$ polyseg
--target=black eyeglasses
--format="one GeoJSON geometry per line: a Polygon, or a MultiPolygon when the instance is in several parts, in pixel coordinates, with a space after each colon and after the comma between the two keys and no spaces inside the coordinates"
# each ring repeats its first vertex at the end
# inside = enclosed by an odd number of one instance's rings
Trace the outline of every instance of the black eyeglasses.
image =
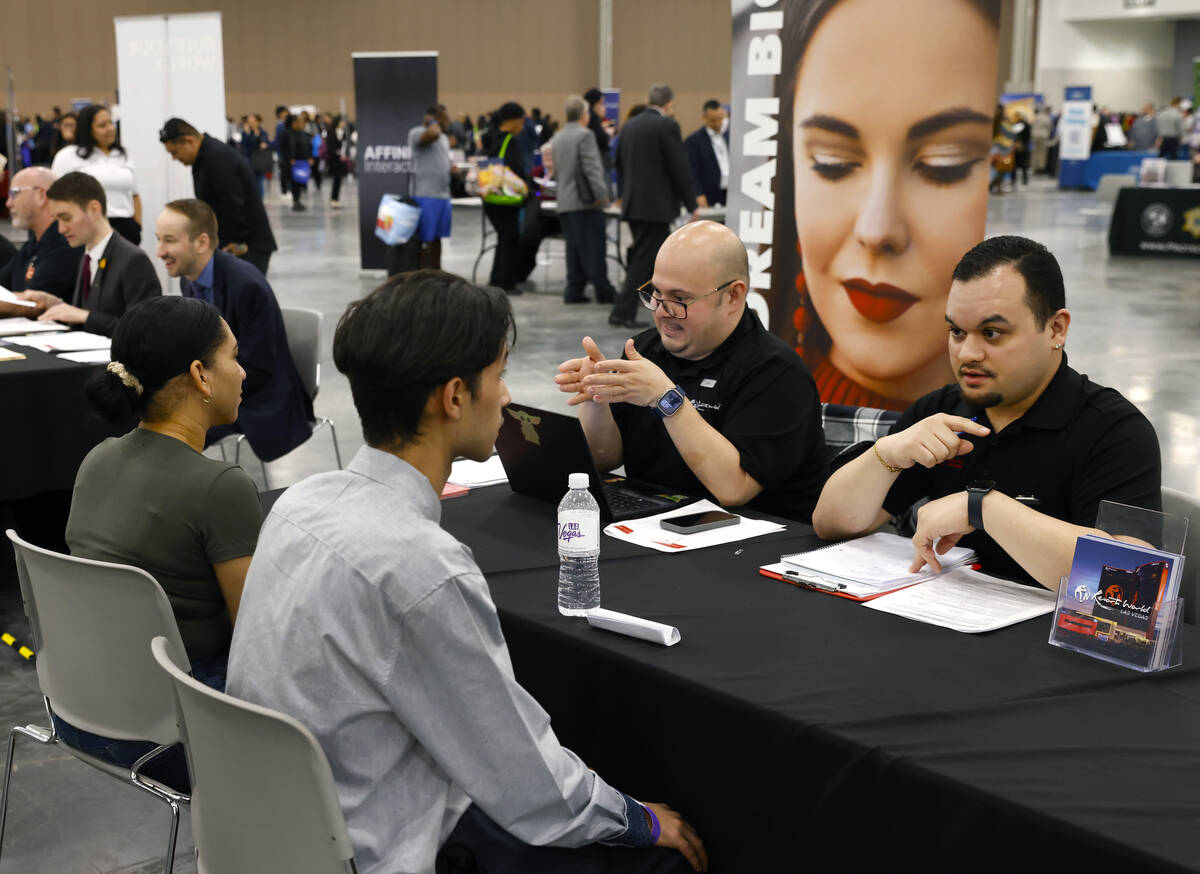
{"type": "Polygon", "coordinates": [[[638,296],[645,307],[652,311],[662,307],[664,312],[668,317],[681,320],[686,319],[688,306],[701,299],[718,293],[738,280],[734,278],[724,283],[708,293],[686,302],[669,300],[656,293],[657,289],[653,288],[652,281],[645,283],[637,289],[638,296]]]}

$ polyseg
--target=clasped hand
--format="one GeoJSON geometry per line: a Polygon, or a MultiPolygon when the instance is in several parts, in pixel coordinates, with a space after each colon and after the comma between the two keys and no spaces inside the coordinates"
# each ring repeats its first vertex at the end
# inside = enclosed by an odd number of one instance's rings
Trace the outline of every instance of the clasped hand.
{"type": "Polygon", "coordinates": [[[639,406],[653,406],[674,384],[657,365],[641,356],[635,348],[633,339],[627,339],[625,346],[626,359],[606,359],[590,336],[583,340],[584,357],[570,359],[561,364],[555,381],[561,391],[572,394],[567,403],[572,406],[591,401],[598,403],[628,403],[639,406]]]}

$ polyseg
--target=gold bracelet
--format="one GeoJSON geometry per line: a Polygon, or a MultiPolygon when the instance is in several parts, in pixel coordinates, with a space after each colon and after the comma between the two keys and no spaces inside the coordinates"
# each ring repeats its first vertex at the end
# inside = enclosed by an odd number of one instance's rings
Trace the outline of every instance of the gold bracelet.
{"type": "Polygon", "coordinates": [[[903,469],[900,467],[893,466],[884,460],[878,450],[877,443],[873,445],[873,450],[876,457],[886,470],[887,469],[891,474],[900,473],[903,469]]]}

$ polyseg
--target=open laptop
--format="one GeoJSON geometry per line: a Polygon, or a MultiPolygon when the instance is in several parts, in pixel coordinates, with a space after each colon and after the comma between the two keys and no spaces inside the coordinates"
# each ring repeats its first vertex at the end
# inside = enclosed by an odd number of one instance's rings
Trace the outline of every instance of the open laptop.
{"type": "Polygon", "coordinates": [[[589,473],[591,492],[599,504],[604,521],[616,521],[654,514],[691,503],[695,497],[678,493],[671,489],[610,474],[600,475],[591,454],[581,425],[576,418],[510,402],[503,412],[503,423],[496,441],[496,448],[514,492],[557,503],[567,491],[569,473],[584,472],[589,473]]]}

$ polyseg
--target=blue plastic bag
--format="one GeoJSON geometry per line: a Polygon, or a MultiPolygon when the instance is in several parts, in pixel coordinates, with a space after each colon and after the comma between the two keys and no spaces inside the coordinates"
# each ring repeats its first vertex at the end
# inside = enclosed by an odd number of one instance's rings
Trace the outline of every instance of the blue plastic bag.
{"type": "Polygon", "coordinates": [[[400,198],[392,194],[383,194],[378,208],[375,231],[376,237],[389,246],[400,245],[407,242],[416,231],[419,224],[421,213],[420,207],[412,201],[400,198]]]}
{"type": "Polygon", "coordinates": [[[298,184],[307,184],[311,178],[311,167],[307,161],[294,160],[292,164],[291,173],[292,180],[298,184]]]}

